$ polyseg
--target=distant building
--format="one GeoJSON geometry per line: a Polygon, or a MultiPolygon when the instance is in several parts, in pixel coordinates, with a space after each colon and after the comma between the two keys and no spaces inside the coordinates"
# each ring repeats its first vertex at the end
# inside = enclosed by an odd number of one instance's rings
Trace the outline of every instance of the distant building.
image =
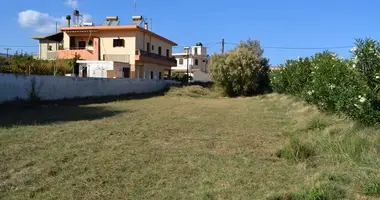
{"type": "Polygon", "coordinates": [[[209,67],[210,61],[210,57],[207,53],[207,48],[202,45],[202,43],[198,43],[194,46],[184,48],[183,52],[177,53],[173,53],[174,58],[177,60],[177,65],[172,67],[172,72],[185,73],[187,72],[187,67],[189,70],[189,75],[193,77],[194,81],[210,81],[210,78],[206,75],[210,72],[209,67]]]}
{"type": "Polygon", "coordinates": [[[39,41],[39,53],[36,55],[34,55],[35,60],[36,59],[49,60],[53,60],[57,59],[57,52],[61,47],[62,49],[63,38],[63,34],[62,32],[54,34],[45,36],[32,36],[31,38],[39,41]]]}
{"type": "Polygon", "coordinates": [[[269,66],[270,70],[278,70],[282,68],[279,66],[270,66],[270,68],[269,66]]]}

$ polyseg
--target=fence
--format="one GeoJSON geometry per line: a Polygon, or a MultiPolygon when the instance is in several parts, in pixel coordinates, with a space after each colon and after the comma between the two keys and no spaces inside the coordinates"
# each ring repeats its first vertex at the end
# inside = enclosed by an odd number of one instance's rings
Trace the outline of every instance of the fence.
{"type": "Polygon", "coordinates": [[[150,80],[128,79],[114,79],[92,78],[65,77],[61,76],[51,76],[29,75],[5,74],[0,74],[0,103],[11,101],[18,99],[26,100],[30,99],[33,95],[36,96],[42,100],[53,100],[90,97],[108,96],[112,96],[135,93],[149,93],[161,91],[170,84],[176,84],[176,83],[163,80],[150,80]]]}

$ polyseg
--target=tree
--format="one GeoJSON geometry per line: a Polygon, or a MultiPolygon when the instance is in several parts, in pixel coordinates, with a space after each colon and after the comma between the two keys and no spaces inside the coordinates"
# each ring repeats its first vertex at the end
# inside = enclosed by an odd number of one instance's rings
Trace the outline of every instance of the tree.
{"type": "Polygon", "coordinates": [[[268,75],[269,67],[269,60],[263,57],[264,50],[261,47],[258,41],[249,39],[249,40],[240,42],[234,49],[223,55],[216,54],[212,57],[211,70],[213,78],[216,84],[221,87],[225,95],[230,96],[237,96],[241,95],[245,96],[263,93],[264,92],[269,89],[269,79],[268,75]]]}

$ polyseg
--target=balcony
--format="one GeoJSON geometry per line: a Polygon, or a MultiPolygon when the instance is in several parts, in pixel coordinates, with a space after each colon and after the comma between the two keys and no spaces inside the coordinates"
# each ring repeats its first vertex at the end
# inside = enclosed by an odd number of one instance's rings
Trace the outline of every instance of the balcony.
{"type": "Polygon", "coordinates": [[[153,63],[163,65],[172,66],[176,66],[177,64],[177,60],[173,57],[169,57],[163,56],[149,52],[142,50],[136,50],[136,61],[153,63]]]}
{"type": "Polygon", "coordinates": [[[71,49],[58,50],[57,53],[57,57],[60,59],[70,59],[75,57],[76,56],[80,56],[80,59],[89,60],[99,60],[99,58],[98,53],[93,51],[93,50],[82,48],[69,48],[71,49]]]}

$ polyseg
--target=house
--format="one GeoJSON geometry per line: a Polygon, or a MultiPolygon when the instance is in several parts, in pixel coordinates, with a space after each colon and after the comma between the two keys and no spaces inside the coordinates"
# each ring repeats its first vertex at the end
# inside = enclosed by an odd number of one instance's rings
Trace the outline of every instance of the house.
{"type": "MultiPolygon", "coordinates": [[[[143,20],[142,16],[133,16],[132,25],[121,25],[117,16],[106,17],[106,21],[99,25],[95,25],[92,23],[87,23],[82,26],[72,26],[62,27],[61,30],[63,33],[63,49],[57,51],[57,57],[61,59],[69,59],[79,55],[79,59],[90,61],[112,61],[123,65],[130,69],[129,78],[163,79],[165,75],[170,77],[171,71],[171,66],[176,65],[176,59],[172,57],[172,47],[178,44],[149,30],[146,22],[142,28],[140,25],[143,20]]],[[[109,75],[118,73],[108,70],[109,75]]],[[[113,70],[121,70],[115,66],[113,70]]],[[[128,74],[126,71],[124,74],[128,74]]]]}
{"type": "Polygon", "coordinates": [[[175,57],[177,61],[177,65],[172,67],[172,72],[175,73],[187,73],[187,68],[189,72],[190,77],[191,76],[192,76],[194,81],[199,81],[206,82],[211,81],[208,75],[206,75],[210,72],[209,68],[210,58],[208,54],[207,56],[207,48],[202,45],[202,43],[197,43],[195,46],[185,47],[183,51],[184,52],[177,53],[173,53],[174,59],[175,57]]]}
{"type": "Polygon", "coordinates": [[[175,57],[177,61],[177,65],[176,65],[171,69],[176,70],[180,70],[187,69],[187,66],[189,66],[189,69],[198,69],[204,73],[208,73],[209,71],[209,66],[210,58],[207,54],[207,48],[203,47],[202,43],[198,43],[194,46],[184,48],[183,52],[177,53],[173,53],[174,59],[175,57]]]}
{"type": "Polygon", "coordinates": [[[60,32],[51,35],[43,36],[32,36],[31,38],[39,41],[39,53],[33,57],[36,59],[49,60],[53,60],[57,59],[57,52],[62,46],[63,38],[63,34],[64,33],[60,32]]]}

